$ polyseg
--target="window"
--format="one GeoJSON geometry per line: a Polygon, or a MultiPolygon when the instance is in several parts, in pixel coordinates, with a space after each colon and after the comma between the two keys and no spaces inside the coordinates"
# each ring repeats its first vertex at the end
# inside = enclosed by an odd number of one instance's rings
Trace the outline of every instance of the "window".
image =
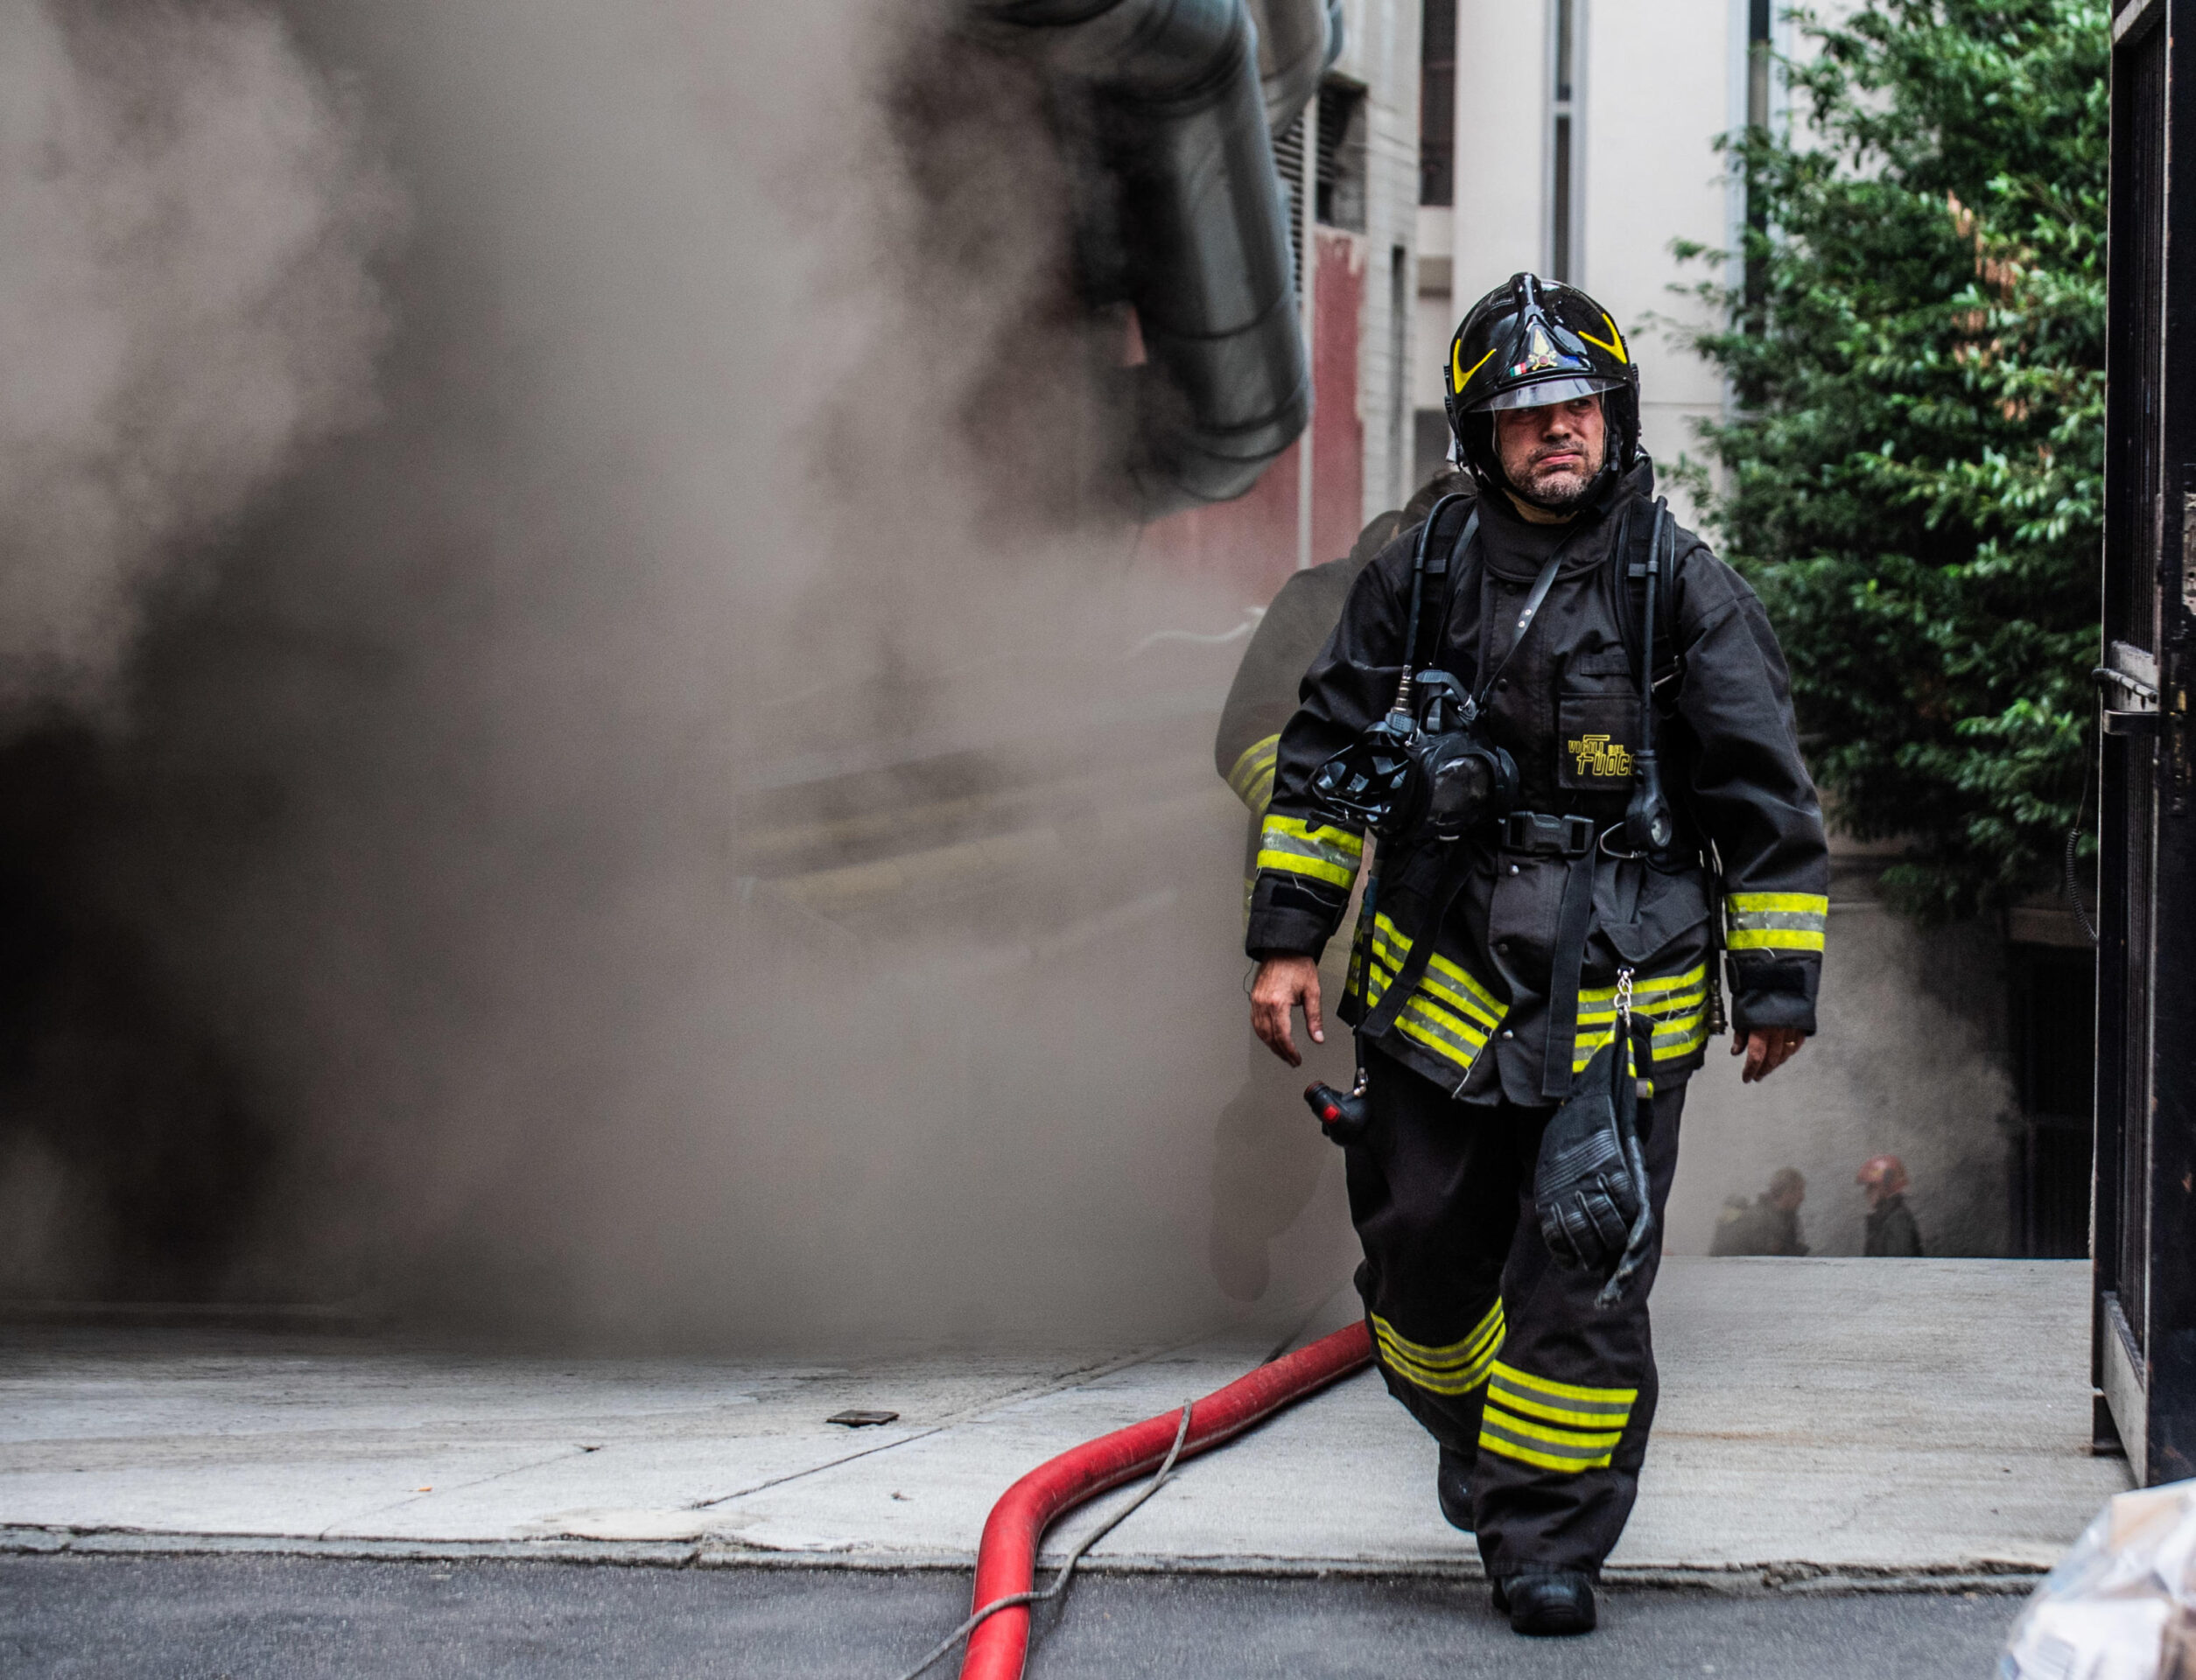
{"type": "Polygon", "coordinates": [[[1302,259],[1304,160],[1305,115],[1301,114],[1273,137],[1273,158],[1286,197],[1292,256],[1292,276],[1301,298],[1303,280],[1302,259]]]}
{"type": "Polygon", "coordinates": [[[1366,115],[1365,89],[1353,84],[1331,80],[1321,87],[1315,104],[1272,138],[1276,168],[1287,194],[1294,273],[1301,284],[1301,220],[1306,118],[1315,118],[1317,153],[1315,192],[1315,217],[1319,224],[1360,234],[1366,228],[1366,115]]]}
{"type": "Polygon", "coordinates": [[[1422,9],[1421,108],[1421,204],[1449,206],[1454,203],[1457,0],[1427,0],[1422,9]]]}
{"type": "Polygon", "coordinates": [[[1770,118],[1770,82],[1772,61],[1771,29],[1772,0],[1749,0],[1747,122],[1750,128],[1766,128],[1770,118]]]}
{"type": "Polygon", "coordinates": [[[1410,255],[1405,245],[1393,245],[1390,251],[1389,268],[1390,281],[1388,347],[1389,378],[1391,382],[1388,447],[1390,505],[1400,506],[1407,499],[1413,485],[1407,480],[1410,464],[1407,452],[1410,441],[1406,431],[1412,385],[1407,360],[1407,337],[1413,303],[1410,255]]]}
{"type": "Polygon", "coordinates": [[[1318,97],[1318,169],[1315,218],[1319,223],[1353,233],[1366,230],[1366,116],[1365,90],[1351,85],[1330,82],[1322,87],[1318,97]]]}
{"type": "Polygon", "coordinates": [[[1564,282],[1572,282],[1577,263],[1578,194],[1575,189],[1579,122],[1575,95],[1582,0],[1552,0],[1550,178],[1548,246],[1549,277],[1564,282]]]}

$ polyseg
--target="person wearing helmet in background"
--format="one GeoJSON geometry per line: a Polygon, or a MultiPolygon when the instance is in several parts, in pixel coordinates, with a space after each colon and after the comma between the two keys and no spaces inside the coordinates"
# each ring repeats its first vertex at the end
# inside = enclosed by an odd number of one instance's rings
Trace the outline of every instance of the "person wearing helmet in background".
{"type": "Polygon", "coordinates": [[[1715,954],[1723,945],[1743,1081],[1768,1077],[1813,1033],[1829,873],[1820,805],[1798,749],[1782,654],[1758,602],[1741,579],[1652,500],[1653,467],[1638,445],[1638,372],[1614,319],[1582,291],[1520,273],[1475,304],[1449,346],[1445,395],[1470,489],[1387,544],[1359,573],[1279,736],[1246,933],[1254,1031],[1286,1062],[1300,1061],[1292,1018],[1323,1044],[1326,1008],[1317,962],[1346,910],[1366,843],[1365,823],[1340,816],[1323,766],[1350,761],[1394,703],[1407,670],[1446,672],[1476,704],[1477,731],[1513,761],[1506,798],[1452,841],[1407,825],[1381,838],[1339,1012],[1357,1027],[1363,1092],[1345,1146],[1351,1211],[1365,1252],[1357,1283],[1387,1387],[1439,1442],[1436,1497],[1450,1522],[1475,1531],[1497,1602],[1521,1634],[1581,1634],[1596,1625],[1593,1581],[1631,1510],[1657,1395],[1646,1310],[1687,1078],[1700,1064],[1720,998],[1715,954]],[[1616,1067],[1617,1018],[1628,1008],[1650,1227],[1633,1218],[1629,1290],[1602,1307],[1604,1276],[1559,1264],[1535,1210],[1540,1138],[1587,1068],[1616,1067]],[[1405,648],[1414,572],[1425,584],[1418,645],[1405,648]]]}
{"type": "Polygon", "coordinates": [[[1866,1218],[1863,1255],[1882,1257],[1921,1257],[1924,1252],[1916,1222],[1903,1196],[1909,1182],[1903,1163],[1898,1156],[1886,1154],[1872,1158],[1861,1168],[1856,1180],[1863,1189],[1870,1209],[1866,1218]]]}
{"type": "MultiPolygon", "coordinates": [[[[1349,554],[1291,574],[1259,620],[1232,681],[1215,738],[1216,768],[1248,811],[1244,889],[1247,914],[1280,732],[1295,710],[1300,680],[1339,619],[1347,592],[1367,563],[1400,531],[1421,524],[1435,502],[1466,483],[1454,466],[1443,466],[1399,509],[1385,510],[1365,525],[1349,554]]],[[[1245,1080],[1222,1112],[1216,1130],[1208,1248],[1210,1271],[1224,1293],[1238,1300],[1258,1300],[1269,1284],[1271,1242],[1297,1220],[1315,1193],[1327,1152],[1320,1139],[1301,1132],[1300,1080],[1253,1040],[1245,1080]]],[[[1338,984],[1341,974],[1330,970],[1327,982],[1338,984]]]]}
{"type": "Polygon", "coordinates": [[[1788,1166],[1778,1169],[1770,1179],[1766,1192],[1750,1203],[1742,1195],[1729,1198],[1717,1221],[1709,1253],[1716,1256],[1806,1256],[1811,1251],[1803,1236],[1799,1213],[1806,1196],[1806,1179],[1795,1169],[1788,1166]]]}

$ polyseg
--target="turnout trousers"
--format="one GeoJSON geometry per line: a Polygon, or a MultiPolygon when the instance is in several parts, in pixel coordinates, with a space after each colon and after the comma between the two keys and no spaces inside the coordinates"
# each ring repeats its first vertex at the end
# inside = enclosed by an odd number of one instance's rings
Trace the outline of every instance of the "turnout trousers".
{"type": "Polygon", "coordinates": [[[1555,1569],[1596,1572],[1621,1534],[1633,1502],[1658,1393],[1646,1300],[1659,1262],[1662,1214],[1674,1172],[1683,1084],[1641,1102],[1640,1126],[1656,1220],[1655,1250],[1618,1306],[1596,1311],[1601,1276],[1558,1267],[1543,1242],[1533,1211],[1533,1178],[1541,1134],[1554,1109],[1458,1102],[1423,1077],[1368,1046],[1370,1123],[1363,1142],[1346,1149],[1350,1208],[1365,1254],[1357,1275],[1382,1374],[1391,1392],[1442,1445],[1470,1457],[1473,1508],[1481,1557],[1491,1578],[1555,1569]]]}

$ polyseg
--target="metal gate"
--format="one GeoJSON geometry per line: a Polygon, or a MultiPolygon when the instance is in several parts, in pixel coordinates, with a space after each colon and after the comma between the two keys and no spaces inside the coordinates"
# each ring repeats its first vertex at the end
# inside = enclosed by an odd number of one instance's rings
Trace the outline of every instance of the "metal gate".
{"type": "Polygon", "coordinates": [[[2190,624],[2196,616],[2196,0],[2114,0],[2102,683],[2098,999],[2093,1252],[2096,1290],[2093,1356],[2100,1444],[2116,1434],[2144,1485],[2196,1475],[2196,814],[2191,814],[2190,624]]]}

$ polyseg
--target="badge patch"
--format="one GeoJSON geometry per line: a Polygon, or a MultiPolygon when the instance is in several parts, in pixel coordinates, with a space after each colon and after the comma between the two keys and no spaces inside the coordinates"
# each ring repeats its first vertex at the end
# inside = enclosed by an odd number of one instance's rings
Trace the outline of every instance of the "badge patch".
{"type": "Polygon", "coordinates": [[[1562,355],[1542,327],[1536,323],[1531,327],[1524,357],[1510,368],[1511,376],[1515,377],[1529,373],[1574,366],[1570,359],[1562,355]]]}
{"type": "Polygon", "coordinates": [[[1631,754],[1623,744],[1612,741],[1606,733],[1590,733],[1568,741],[1567,750],[1575,759],[1575,774],[1582,777],[1628,777],[1631,772],[1631,754]]]}
{"type": "Polygon", "coordinates": [[[1559,696],[1555,753],[1556,784],[1564,789],[1581,791],[1624,791],[1633,776],[1638,743],[1638,703],[1623,693],[1605,691],[1589,695],[1565,694],[1559,696]]]}

